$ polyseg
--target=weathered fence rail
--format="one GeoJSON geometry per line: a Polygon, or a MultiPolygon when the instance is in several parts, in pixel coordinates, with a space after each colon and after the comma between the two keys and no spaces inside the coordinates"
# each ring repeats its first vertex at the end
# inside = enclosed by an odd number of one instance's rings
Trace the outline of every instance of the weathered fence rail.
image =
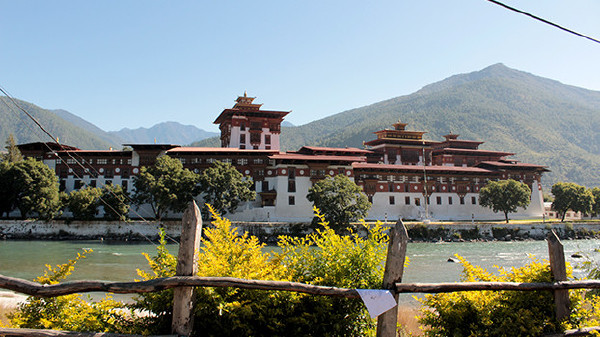
{"type": "MultiPolygon", "coordinates": [[[[290,291],[321,296],[330,296],[348,298],[361,298],[356,289],[342,288],[312,285],[294,282],[255,280],[250,280],[227,277],[206,277],[190,276],[196,274],[197,255],[202,227],[199,209],[193,202],[184,214],[181,244],[177,267],[176,276],[145,281],[130,282],[75,281],[49,285],[45,285],[21,279],[0,275],[0,288],[6,289],[36,297],[53,297],[77,293],[94,292],[106,292],[124,294],[155,292],[167,289],[175,289],[172,331],[173,335],[167,336],[188,336],[192,333],[193,319],[193,292],[195,287],[231,287],[247,289],[278,291],[290,291]]],[[[547,236],[551,268],[555,282],[549,283],[479,282],[447,283],[401,283],[402,279],[408,239],[406,228],[400,220],[391,229],[382,288],[391,291],[397,302],[399,293],[440,293],[466,291],[553,291],[555,295],[556,313],[557,318],[566,317],[569,312],[568,289],[600,289],[600,280],[566,281],[566,270],[563,247],[554,231],[547,236]]],[[[88,333],[50,330],[18,329],[0,328],[0,336],[39,336],[116,337],[133,337],[137,335],[130,335],[106,333],[88,333]]],[[[378,317],[377,337],[396,337],[397,307],[378,317]]],[[[553,335],[551,337],[566,336],[588,336],[594,331],[600,331],[600,327],[589,327],[553,335]]]]}

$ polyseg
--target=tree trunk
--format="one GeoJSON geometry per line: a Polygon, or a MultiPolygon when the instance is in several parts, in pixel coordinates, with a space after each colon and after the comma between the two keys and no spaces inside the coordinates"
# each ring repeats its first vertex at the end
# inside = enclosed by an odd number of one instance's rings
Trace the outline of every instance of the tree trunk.
{"type": "Polygon", "coordinates": [[[505,220],[507,224],[509,223],[508,212],[504,212],[505,216],[505,220]]]}

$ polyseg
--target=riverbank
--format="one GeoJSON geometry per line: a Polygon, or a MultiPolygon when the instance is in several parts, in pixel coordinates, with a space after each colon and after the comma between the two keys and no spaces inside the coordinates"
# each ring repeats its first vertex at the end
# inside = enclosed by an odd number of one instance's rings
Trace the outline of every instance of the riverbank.
{"type": "MultiPolygon", "coordinates": [[[[431,242],[494,241],[543,240],[549,231],[553,229],[557,232],[561,239],[585,239],[600,238],[600,221],[567,222],[535,222],[529,221],[505,223],[493,222],[438,223],[406,222],[409,238],[414,242],[431,242]]],[[[57,220],[48,222],[36,220],[0,220],[0,238],[4,239],[49,240],[101,240],[136,241],[157,240],[159,231],[161,227],[170,238],[178,239],[181,233],[181,223],[177,221],[149,222],[143,221],[130,221],[126,222],[112,221],[71,221],[57,220]]],[[[312,232],[311,224],[274,222],[234,222],[233,225],[238,228],[240,232],[246,232],[259,238],[262,242],[275,243],[280,235],[302,236],[312,232]]],[[[359,233],[366,234],[358,227],[359,233]]],[[[386,225],[393,225],[389,221],[386,225]]]]}

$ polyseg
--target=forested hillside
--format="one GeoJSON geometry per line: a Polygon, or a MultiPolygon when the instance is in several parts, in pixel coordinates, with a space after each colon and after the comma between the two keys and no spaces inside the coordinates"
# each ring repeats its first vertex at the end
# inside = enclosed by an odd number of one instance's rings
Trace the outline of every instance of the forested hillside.
{"type": "MultiPolygon", "coordinates": [[[[85,149],[108,149],[118,142],[110,142],[103,138],[58,116],[55,112],[41,108],[33,104],[19,100],[15,100],[18,104],[40,122],[49,133],[58,138],[61,143],[70,145],[85,149]]],[[[9,134],[13,134],[17,143],[40,142],[45,142],[52,141],[48,135],[44,134],[38,126],[21,111],[5,96],[0,96],[0,139],[3,143],[8,138],[9,134]]]]}
{"type": "Polygon", "coordinates": [[[570,181],[589,186],[600,186],[600,97],[600,93],[563,84],[509,68],[500,63],[477,72],[455,76],[428,86],[413,94],[399,97],[344,112],[298,127],[282,129],[282,147],[288,150],[297,149],[303,145],[338,146],[362,146],[362,142],[374,138],[373,132],[388,127],[399,119],[409,124],[407,129],[427,131],[426,138],[432,140],[442,140],[442,135],[450,132],[459,133],[463,139],[485,141],[481,148],[514,152],[517,160],[550,166],[551,172],[545,175],[544,185],[548,186],[557,181],[570,181]]]}

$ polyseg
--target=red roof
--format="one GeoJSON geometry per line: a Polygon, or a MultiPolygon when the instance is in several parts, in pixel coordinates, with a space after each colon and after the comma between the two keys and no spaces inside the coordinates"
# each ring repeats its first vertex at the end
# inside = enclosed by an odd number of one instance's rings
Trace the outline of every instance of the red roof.
{"type": "Polygon", "coordinates": [[[549,171],[546,166],[524,163],[512,163],[493,161],[483,161],[479,163],[476,165],[491,166],[506,169],[506,168],[525,169],[538,169],[546,171],[549,171]]]}
{"type": "Polygon", "coordinates": [[[476,155],[489,155],[506,156],[510,156],[515,154],[513,153],[506,152],[500,151],[494,151],[475,149],[453,148],[439,148],[433,150],[433,154],[440,153],[464,153],[476,155]]]}
{"type": "Polygon", "coordinates": [[[177,147],[171,149],[166,152],[171,153],[225,153],[248,154],[266,154],[264,155],[272,154],[280,152],[276,150],[265,150],[243,149],[234,148],[212,147],[177,147]]]}
{"type": "Polygon", "coordinates": [[[369,150],[368,150],[350,147],[340,148],[327,147],[307,146],[303,146],[299,151],[299,153],[303,149],[307,149],[314,152],[336,152],[357,153],[363,153],[365,154],[373,152],[369,150]]]}
{"type": "Polygon", "coordinates": [[[427,172],[445,172],[468,173],[484,173],[488,174],[494,172],[487,169],[476,167],[447,166],[437,165],[432,166],[404,165],[380,164],[364,163],[353,163],[353,169],[365,169],[386,170],[409,171],[423,172],[424,169],[427,172]]]}
{"type": "Polygon", "coordinates": [[[283,119],[290,111],[282,111],[260,110],[250,110],[238,109],[234,108],[232,109],[227,109],[223,110],[219,116],[215,119],[214,124],[221,124],[225,119],[230,118],[235,115],[245,115],[258,117],[275,118],[279,118],[283,119]]]}
{"type": "Polygon", "coordinates": [[[270,159],[281,160],[292,160],[315,161],[333,161],[356,162],[365,162],[367,158],[356,156],[348,156],[326,155],[310,155],[294,153],[278,153],[280,154],[275,154],[269,157],[270,159]]]}

